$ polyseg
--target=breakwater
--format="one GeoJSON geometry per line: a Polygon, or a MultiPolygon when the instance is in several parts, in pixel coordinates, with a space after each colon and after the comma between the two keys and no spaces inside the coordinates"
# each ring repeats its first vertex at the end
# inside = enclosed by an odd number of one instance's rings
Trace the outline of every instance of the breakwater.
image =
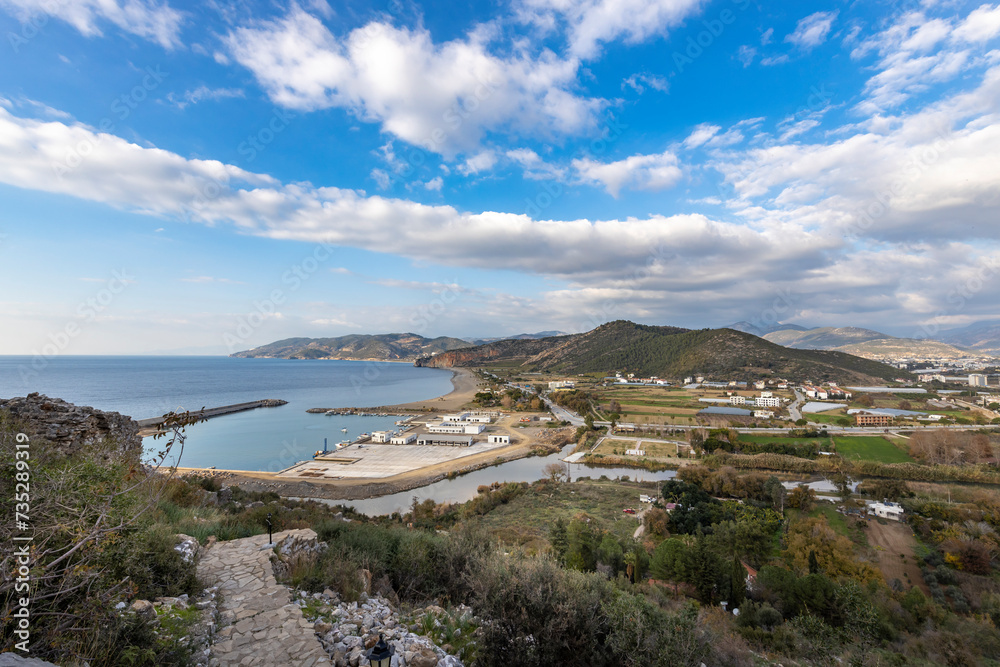
{"type": "MultiPolygon", "coordinates": [[[[287,404],[287,401],[276,399],[265,399],[260,400],[218,407],[191,411],[190,416],[195,419],[202,420],[229,414],[265,407],[277,407],[287,404]]],[[[160,416],[136,421],[142,431],[156,430],[165,420],[165,416],[160,416]]]]}

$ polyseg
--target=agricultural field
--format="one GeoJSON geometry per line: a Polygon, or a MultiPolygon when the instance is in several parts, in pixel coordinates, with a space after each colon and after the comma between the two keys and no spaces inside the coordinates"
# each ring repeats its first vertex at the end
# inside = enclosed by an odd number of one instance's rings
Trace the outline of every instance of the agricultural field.
{"type": "Polygon", "coordinates": [[[914,460],[902,449],[881,436],[855,436],[853,437],[837,437],[833,438],[838,453],[844,458],[858,460],[869,460],[887,463],[895,463],[910,462],[914,460]]]}
{"type": "Polygon", "coordinates": [[[643,484],[632,482],[591,480],[575,482],[571,484],[560,483],[529,487],[527,491],[476,519],[477,523],[507,544],[518,544],[530,549],[543,550],[548,546],[548,535],[551,527],[559,517],[568,523],[581,513],[591,517],[596,528],[610,531],[623,539],[631,536],[640,523],[635,516],[623,514],[623,508],[643,509],[638,500],[640,494],[658,495],[658,485],[654,483],[643,484]]]}
{"type": "MultiPolygon", "coordinates": [[[[699,398],[727,399],[726,391],[716,389],[686,389],[679,387],[645,386],[610,386],[593,390],[602,408],[607,409],[614,400],[620,407],[621,421],[632,422],[639,424],[693,424],[696,420],[696,412],[713,404],[700,402],[699,398]]],[[[740,391],[739,394],[749,397],[757,394],[754,392],[740,391]]]]}

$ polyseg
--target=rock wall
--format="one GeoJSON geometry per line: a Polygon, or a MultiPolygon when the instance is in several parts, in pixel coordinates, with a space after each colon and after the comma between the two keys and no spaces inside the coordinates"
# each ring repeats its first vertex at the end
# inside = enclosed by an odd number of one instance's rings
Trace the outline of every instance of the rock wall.
{"type": "Polygon", "coordinates": [[[141,458],[142,440],[138,433],[138,424],[131,418],[116,412],[105,412],[91,407],[77,406],[60,399],[48,397],[36,392],[27,396],[0,400],[0,410],[6,410],[19,423],[19,427],[33,440],[48,441],[64,454],[69,454],[80,448],[99,444],[109,438],[115,441],[118,446],[108,454],[141,458]]]}

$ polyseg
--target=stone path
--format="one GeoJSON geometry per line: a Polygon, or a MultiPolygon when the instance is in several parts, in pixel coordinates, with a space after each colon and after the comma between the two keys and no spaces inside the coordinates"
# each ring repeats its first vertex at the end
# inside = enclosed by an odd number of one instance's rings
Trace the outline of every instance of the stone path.
{"type": "MultiPolygon", "coordinates": [[[[213,658],[210,664],[222,667],[250,666],[254,665],[310,667],[333,664],[316,637],[313,625],[304,618],[298,605],[291,603],[288,590],[276,581],[269,558],[273,551],[267,545],[267,535],[261,535],[227,542],[218,542],[202,552],[198,566],[198,574],[207,585],[218,585],[222,600],[219,606],[220,625],[211,648],[213,658]]],[[[314,541],[316,534],[310,529],[283,531],[272,536],[276,544],[289,537],[314,541]]]]}

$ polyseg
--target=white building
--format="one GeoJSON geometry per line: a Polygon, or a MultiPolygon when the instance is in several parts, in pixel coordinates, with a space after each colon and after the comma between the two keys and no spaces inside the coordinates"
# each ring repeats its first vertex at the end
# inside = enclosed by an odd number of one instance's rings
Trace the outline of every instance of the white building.
{"type": "Polygon", "coordinates": [[[754,405],[758,407],[781,407],[781,401],[780,397],[775,396],[770,392],[761,392],[761,395],[754,400],[754,405]]]}
{"type": "Polygon", "coordinates": [[[469,434],[475,435],[481,433],[485,430],[485,425],[480,423],[474,423],[442,422],[428,425],[428,430],[432,433],[469,434]]]}
{"type": "Polygon", "coordinates": [[[729,403],[732,405],[746,405],[746,397],[734,394],[729,397],[729,403]]]}
{"type": "Polygon", "coordinates": [[[904,513],[903,508],[898,503],[890,502],[868,502],[867,506],[869,513],[872,513],[879,517],[897,521],[901,521],[904,513]]]}
{"type": "Polygon", "coordinates": [[[417,437],[417,445],[465,446],[472,446],[473,439],[471,435],[437,434],[425,434],[417,437]]]}
{"type": "Polygon", "coordinates": [[[510,435],[490,434],[488,437],[488,444],[510,444],[510,435]]]}
{"type": "Polygon", "coordinates": [[[766,384],[766,382],[762,380],[754,382],[754,387],[759,390],[761,390],[765,388],[766,384]]]}
{"type": "Polygon", "coordinates": [[[467,420],[470,415],[467,411],[462,413],[448,414],[443,415],[441,418],[443,422],[461,422],[467,420]]]}
{"type": "Polygon", "coordinates": [[[968,377],[968,382],[969,386],[988,386],[987,382],[988,376],[983,374],[970,374],[968,377]]]}
{"type": "Polygon", "coordinates": [[[773,411],[767,410],[754,410],[754,417],[757,418],[770,419],[774,417],[773,411]]]}
{"type": "Polygon", "coordinates": [[[417,439],[417,434],[412,432],[392,437],[390,440],[390,444],[397,445],[406,445],[414,443],[417,439]]]}
{"type": "Polygon", "coordinates": [[[645,450],[637,449],[631,449],[629,450],[625,450],[626,455],[639,456],[645,456],[645,450]]]}
{"type": "Polygon", "coordinates": [[[374,443],[384,443],[389,442],[391,437],[392,433],[391,431],[373,431],[371,434],[371,441],[374,443]]]}
{"type": "Polygon", "coordinates": [[[559,389],[566,388],[570,389],[575,388],[575,382],[567,380],[563,380],[559,381],[552,381],[548,383],[548,389],[559,389]]]}
{"type": "Polygon", "coordinates": [[[473,413],[468,416],[465,420],[466,422],[481,423],[487,424],[491,423],[492,419],[489,414],[481,413],[473,413]]]}

